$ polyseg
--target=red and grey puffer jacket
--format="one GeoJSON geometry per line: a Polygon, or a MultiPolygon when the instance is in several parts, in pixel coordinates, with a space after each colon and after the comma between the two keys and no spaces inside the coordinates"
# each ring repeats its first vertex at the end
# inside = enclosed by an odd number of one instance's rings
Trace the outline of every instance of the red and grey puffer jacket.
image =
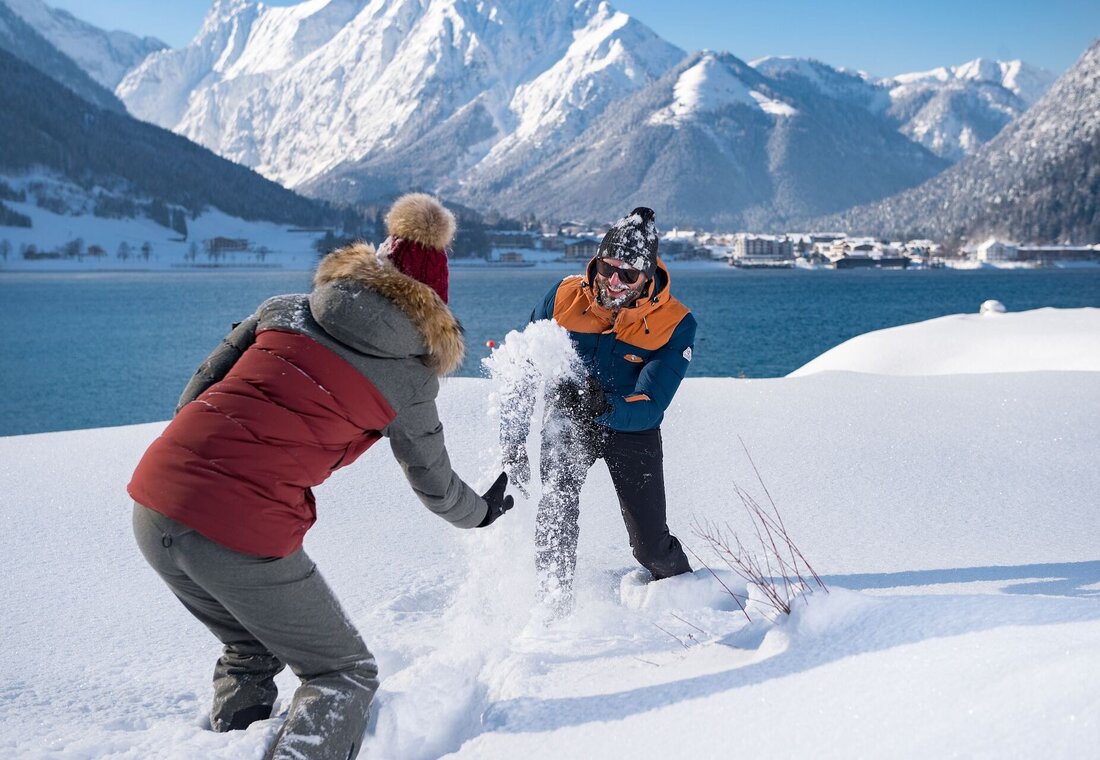
{"type": "Polygon", "coordinates": [[[304,535],[317,519],[312,489],[336,470],[351,463],[382,437],[387,437],[412,486],[425,505],[459,527],[476,527],[486,515],[486,504],[451,469],[435,404],[439,376],[453,371],[462,360],[463,347],[460,327],[435,292],[376,257],[372,247],[360,244],[330,254],[319,267],[312,294],[274,297],[238,326],[205,361],[184,392],[177,415],[144,454],[127,489],[135,501],[184,524],[230,549],[260,556],[286,556],[300,547],[304,535]]]}

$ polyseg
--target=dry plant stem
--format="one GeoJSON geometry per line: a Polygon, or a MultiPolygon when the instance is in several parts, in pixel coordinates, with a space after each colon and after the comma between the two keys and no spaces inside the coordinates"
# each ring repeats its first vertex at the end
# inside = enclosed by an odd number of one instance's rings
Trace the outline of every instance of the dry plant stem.
{"type": "MultiPolygon", "coordinates": [[[[781,515],[764,482],[743,440],[738,436],[741,445],[771,506],[777,521],[780,534],[784,538],[793,557],[797,556],[803,563],[817,584],[828,594],[827,588],[820,577],[791,539],[784,525],[781,515]]],[[[795,569],[797,573],[797,563],[795,569]]]]}
{"type": "Polygon", "coordinates": [[[703,634],[707,636],[713,635],[697,626],[685,619],[679,616],[674,613],[670,613],[670,615],[678,620],[683,623],[693,628],[703,634]]]}
{"type": "Polygon", "coordinates": [[[653,625],[661,631],[674,639],[685,649],[689,649],[689,646],[681,639],[677,636],[666,629],[662,627],[658,624],[654,622],[653,625]]]}
{"type": "MultiPolygon", "coordinates": [[[[695,534],[704,539],[723,562],[737,575],[760,590],[767,605],[779,612],[789,615],[791,601],[800,593],[808,592],[812,586],[803,573],[809,573],[818,586],[827,593],[828,589],[790,537],[780,513],[742,439],[741,444],[765,495],[770,509],[763,506],[749,493],[735,483],[733,488],[749,516],[759,551],[750,551],[728,524],[721,526],[708,520],[696,521],[693,526],[695,534]]],[[[722,583],[744,612],[748,615],[738,596],[722,583]]],[[[717,579],[718,575],[703,562],[717,579]]],[[[703,561],[692,551],[697,560],[703,561]]]]}

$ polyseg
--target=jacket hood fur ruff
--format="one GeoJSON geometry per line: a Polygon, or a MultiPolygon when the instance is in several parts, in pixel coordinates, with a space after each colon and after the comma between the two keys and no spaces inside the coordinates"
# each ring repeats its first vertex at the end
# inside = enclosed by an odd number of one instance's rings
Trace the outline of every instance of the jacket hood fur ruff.
{"type": "Polygon", "coordinates": [[[329,253],[320,263],[314,277],[314,289],[340,279],[358,283],[391,301],[408,316],[422,337],[428,351],[425,363],[441,376],[450,374],[458,368],[464,356],[464,341],[461,327],[447,306],[432,288],[398,271],[387,259],[377,256],[374,245],[358,242],[329,253]]]}

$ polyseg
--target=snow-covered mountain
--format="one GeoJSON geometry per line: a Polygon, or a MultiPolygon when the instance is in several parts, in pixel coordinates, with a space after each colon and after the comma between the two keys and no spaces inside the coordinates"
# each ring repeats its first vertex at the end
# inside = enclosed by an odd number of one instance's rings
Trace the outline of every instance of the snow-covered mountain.
{"type": "Polygon", "coordinates": [[[104,218],[147,216],[183,233],[186,217],[213,207],[239,219],[272,221],[299,226],[316,226],[334,221],[333,209],[298,195],[175,134],[133,118],[119,106],[117,111],[98,106],[21,58],[0,47],[0,165],[0,180],[13,179],[11,185],[25,184],[26,177],[49,176],[54,187],[28,188],[41,206],[78,215],[89,214],[104,218]]]}
{"type": "MultiPolygon", "coordinates": [[[[125,108],[112,92],[92,79],[84,69],[40,34],[18,14],[13,11],[4,1],[0,0],[0,51],[5,51],[20,60],[28,64],[87,101],[99,107],[121,113],[125,113],[125,108]]],[[[11,108],[11,103],[4,103],[7,108],[11,108]]]]}
{"type": "Polygon", "coordinates": [[[997,234],[1027,242],[1096,241],[1100,236],[1100,41],[1099,37],[1032,108],[1014,121],[986,145],[933,181],[888,199],[821,222],[855,231],[894,234],[919,231],[924,236],[943,238],[997,234]]]}
{"type": "Polygon", "coordinates": [[[958,66],[942,67],[931,71],[900,75],[882,83],[888,88],[892,104],[888,112],[901,122],[901,131],[937,154],[956,161],[971,154],[998,134],[1006,125],[1025,111],[1049,88],[1055,78],[1051,73],[1016,60],[1007,62],[979,59],[958,66]]]}
{"type": "Polygon", "coordinates": [[[106,31],[78,19],[66,11],[49,7],[40,0],[0,0],[0,4],[5,4],[46,39],[81,66],[87,74],[104,87],[113,90],[127,72],[150,54],[167,47],[166,43],[151,37],[140,37],[121,31],[106,31]]]}
{"type": "Polygon", "coordinates": [[[464,181],[463,172],[483,161],[485,166],[549,156],[601,115],[608,105],[660,76],[685,54],[633,19],[596,0],[556,0],[542,4],[511,0],[488,3],[471,0],[373,0],[310,0],[291,7],[270,8],[251,0],[217,0],[194,41],[184,49],[159,52],[127,76],[116,91],[135,115],[178,132],[289,186],[297,186],[350,159],[393,166],[401,183],[464,181]]]}
{"type": "Polygon", "coordinates": [[[958,66],[942,67],[929,71],[897,75],[890,80],[883,80],[899,86],[910,85],[926,85],[958,83],[976,83],[997,85],[1013,93],[1030,108],[1049,88],[1056,78],[1050,71],[1024,63],[1019,60],[1001,61],[978,58],[958,66]]]}
{"type": "Polygon", "coordinates": [[[791,81],[799,78],[828,96],[862,104],[873,114],[883,114],[894,120],[901,132],[942,158],[955,161],[973,153],[997,134],[1011,121],[1025,111],[1047,90],[1055,78],[1051,73],[1017,60],[1005,62],[977,59],[960,65],[878,79],[862,72],[852,73],[814,60],[784,57],[767,57],[751,63],[757,70],[769,77],[791,81]]]}
{"type": "Polygon", "coordinates": [[[344,201],[376,201],[411,188],[427,189],[476,208],[561,217],[614,218],[629,204],[660,205],[666,222],[764,226],[826,213],[879,199],[920,183],[995,135],[1043,85],[1042,73],[1020,64],[977,63],[884,81],[802,59],[768,58],[747,65],[731,55],[702,52],[689,56],[601,0],[553,0],[537,6],[525,0],[306,0],[290,7],[268,7],[255,0],[215,0],[197,37],[185,48],[154,53],[128,74],[115,91],[134,115],[186,136],[217,153],[307,194],[344,201]]]}
{"type": "Polygon", "coordinates": [[[760,227],[780,223],[786,219],[815,213],[809,209],[840,209],[914,185],[941,171],[947,164],[898,133],[890,121],[872,116],[862,105],[824,95],[799,81],[770,79],[729,53],[700,52],[688,57],[659,80],[616,103],[552,161],[533,167],[514,166],[490,183],[469,183],[455,190],[460,199],[477,207],[493,206],[511,213],[528,206],[553,218],[582,214],[590,218],[611,218],[635,204],[660,208],[665,223],[760,227]]]}

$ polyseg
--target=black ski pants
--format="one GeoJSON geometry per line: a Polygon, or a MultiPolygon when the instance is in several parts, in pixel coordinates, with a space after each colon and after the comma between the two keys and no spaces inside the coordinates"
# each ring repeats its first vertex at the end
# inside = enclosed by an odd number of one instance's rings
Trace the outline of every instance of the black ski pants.
{"type": "Polygon", "coordinates": [[[637,432],[622,432],[591,424],[576,425],[551,413],[543,430],[540,469],[543,487],[536,520],[536,563],[543,592],[568,604],[571,600],[578,539],[579,497],[588,471],[597,459],[605,459],[614,485],[634,556],[657,580],[692,571],[678,539],[671,534],[667,525],[662,440],[659,428],[637,432]]]}

